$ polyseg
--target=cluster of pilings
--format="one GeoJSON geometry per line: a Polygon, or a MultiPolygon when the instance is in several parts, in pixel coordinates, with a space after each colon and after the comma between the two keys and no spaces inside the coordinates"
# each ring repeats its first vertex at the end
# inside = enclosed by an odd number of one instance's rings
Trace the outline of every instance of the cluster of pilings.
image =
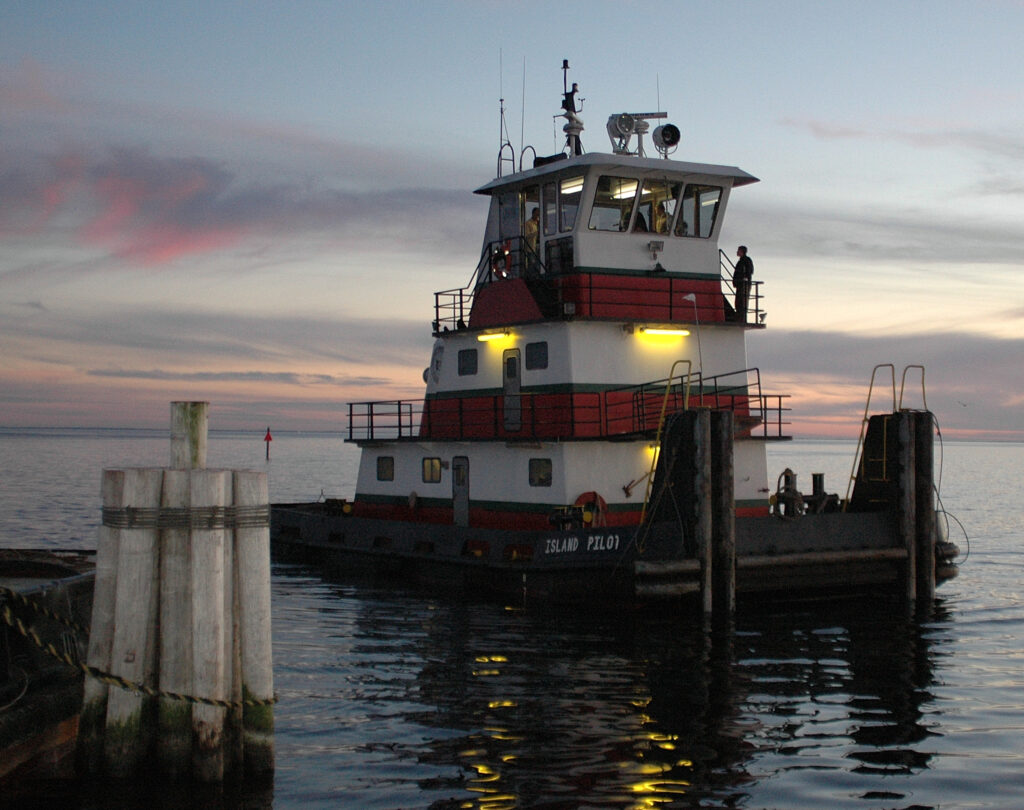
{"type": "Polygon", "coordinates": [[[636,589],[639,596],[660,596],[698,593],[703,613],[728,616],[736,610],[736,555],[733,462],[734,421],[732,411],[697,408],[676,413],[667,421],[656,471],[650,517],[652,522],[679,522],[686,559],[662,563],[645,561],[634,563],[638,579],[636,589]]]}
{"type": "Polygon", "coordinates": [[[266,776],[274,770],[270,599],[269,498],[266,472],[205,469],[208,403],[172,402],[171,468],[106,469],[102,475],[103,521],[99,534],[93,610],[79,742],[80,772],[132,778],[155,763],[164,775],[217,783],[230,775],[266,776]]]}
{"type": "Polygon", "coordinates": [[[874,442],[880,472],[869,481],[863,461],[852,501],[862,514],[786,516],[790,522],[761,517],[761,530],[775,536],[803,537],[803,544],[768,554],[737,547],[733,467],[733,415],[726,411],[693,409],[676,414],[666,424],[653,490],[651,521],[678,521],[684,548],[684,560],[636,562],[638,596],[698,594],[703,613],[726,617],[735,611],[737,592],[757,579],[757,590],[781,593],[792,587],[807,586],[841,596],[847,586],[871,584],[900,589],[908,600],[926,603],[934,599],[936,583],[935,518],[933,475],[933,415],[927,411],[900,411],[873,417],[864,451],[874,442]],[[892,515],[892,520],[873,520],[863,511],[892,515]],[[837,541],[839,528],[845,532],[843,541],[837,541]]]}

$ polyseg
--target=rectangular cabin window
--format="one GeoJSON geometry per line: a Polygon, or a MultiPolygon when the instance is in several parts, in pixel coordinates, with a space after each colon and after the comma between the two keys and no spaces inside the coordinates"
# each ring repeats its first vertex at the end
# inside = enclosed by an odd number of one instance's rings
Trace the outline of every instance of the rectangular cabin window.
{"type": "Polygon", "coordinates": [[[557,232],[557,223],[556,214],[557,208],[556,191],[556,187],[554,183],[545,183],[543,187],[543,213],[544,235],[551,235],[557,232]]]}
{"type": "Polygon", "coordinates": [[[441,479],[441,459],[436,457],[424,457],[422,460],[422,479],[424,483],[438,483],[441,479]]]}
{"type": "Polygon", "coordinates": [[[529,461],[529,485],[532,487],[550,487],[552,484],[552,462],[550,458],[531,458],[529,461]]]}
{"type": "Polygon", "coordinates": [[[525,347],[525,366],[526,370],[545,369],[548,367],[548,343],[545,341],[541,342],[527,343],[525,347]]]}
{"type": "Polygon", "coordinates": [[[458,351],[458,375],[463,376],[476,375],[478,370],[478,355],[476,349],[464,349],[458,351]]]}
{"type": "Polygon", "coordinates": [[[559,230],[564,233],[570,231],[574,228],[583,186],[583,176],[562,179],[559,188],[559,230]]]}
{"type": "Polygon", "coordinates": [[[394,481],[394,457],[390,456],[382,456],[377,458],[377,481],[394,481]]]}
{"type": "Polygon", "coordinates": [[[521,233],[520,228],[518,195],[512,192],[499,195],[499,239],[503,240],[518,237],[521,233]]]}
{"type": "Polygon", "coordinates": [[[676,223],[675,234],[679,236],[705,238],[710,237],[713,230],[720,204],[723,189],[721,187],[692,184],[687,184],[683,194],[680,213],[676,223]]]}
{"type": "Polygon", "coordinates": [[[681,187],[680,183],[669,183],[663,180],[645,180],[641,191],[634,230],[640,229],[641,222],[646,223],[652,233],[669,235],[681,187]]]}
{"type": "Polygon", "coordinates": [[[589,224],[589,230],[622,232],[628,229],[634,201],[639,183],[637,179],[608,176],[601,176],[598,181],[589,224]]]}

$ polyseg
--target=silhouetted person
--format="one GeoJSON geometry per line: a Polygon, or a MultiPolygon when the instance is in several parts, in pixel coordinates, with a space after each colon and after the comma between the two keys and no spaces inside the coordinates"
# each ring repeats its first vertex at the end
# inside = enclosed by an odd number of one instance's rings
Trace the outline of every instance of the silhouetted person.
{"type": "Polygon", "coordinates": [[[746,323],[749,296],[753,272],[753,263],[747,254],[747,247],[740,245],[737,250],[738,261],[735,266],[733,276],[733,283],[735,294],[735,305],[736,317],[739,322],[746,323]]]}

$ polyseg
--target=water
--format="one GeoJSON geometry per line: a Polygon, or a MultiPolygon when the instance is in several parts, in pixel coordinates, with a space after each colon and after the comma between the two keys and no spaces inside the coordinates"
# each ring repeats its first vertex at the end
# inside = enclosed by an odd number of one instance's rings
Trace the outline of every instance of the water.
{"type": "MultiPolygon", "coordinates": [[[[311,569],[275,566],[273,583],[277,769],[273,787],[204,797],[204,804],[288,808],[692,808],[1014,808],[1024,794],[1024,623],[1019,482],[1024,471],[1024,445],[946,442],[942,455],[942,501],[970,533],[970,554],[958,578],[941,586],[933,614],[910,620],[897,602],[742,610],[731,638],[708,635],[686,614],[639,611],[520,610],[499,605],[455,601],[353,581],[330,581],[311,569]]],[[[170,450],[166,434],[116,431],[0,431],[0,545],[94,547],[99,508],[99,471],[105,466],[163,466],[170,450]]],[[[351,496],[357,455],[336,436],[275,434],[268,465],[261,435],[214,434],[210,438],[209,466],[269,469],[272,500],[351,496]]],[[[35,794],[35,807],[195,807],[193,796],[166,786],[148,786],[126,793],[123,787],[48,786],[35,794]]],[[[827,489],[844,495],[854,447],[848,442],[793,442],[769,447],[771,476],[790,466],[808,491],[811,472],[825,472],[827,489]]],[[[951,539],[968,548],[955,522],[951,539]]]]}

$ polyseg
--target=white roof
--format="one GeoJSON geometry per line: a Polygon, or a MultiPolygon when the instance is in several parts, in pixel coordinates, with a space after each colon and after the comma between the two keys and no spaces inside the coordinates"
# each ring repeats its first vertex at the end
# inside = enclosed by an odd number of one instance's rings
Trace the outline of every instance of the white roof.
{"type": "Polygon", "coordinates": [[[668,175],[700,175],[732,179],[732,186],[740,186],[758,182],[758,178],[736,167],[710,164],[604,153],[589,153],[550,162],[538,167],[497,178],[474,191],[479,194],[492,195],[497,191],[506,187],[522,185],[555,173],[560,173],[569,168],[578,167],[582,169],[599,166],[611,172],[627,170],[631,173],[647,173],[661,177],[668,175]]]}

